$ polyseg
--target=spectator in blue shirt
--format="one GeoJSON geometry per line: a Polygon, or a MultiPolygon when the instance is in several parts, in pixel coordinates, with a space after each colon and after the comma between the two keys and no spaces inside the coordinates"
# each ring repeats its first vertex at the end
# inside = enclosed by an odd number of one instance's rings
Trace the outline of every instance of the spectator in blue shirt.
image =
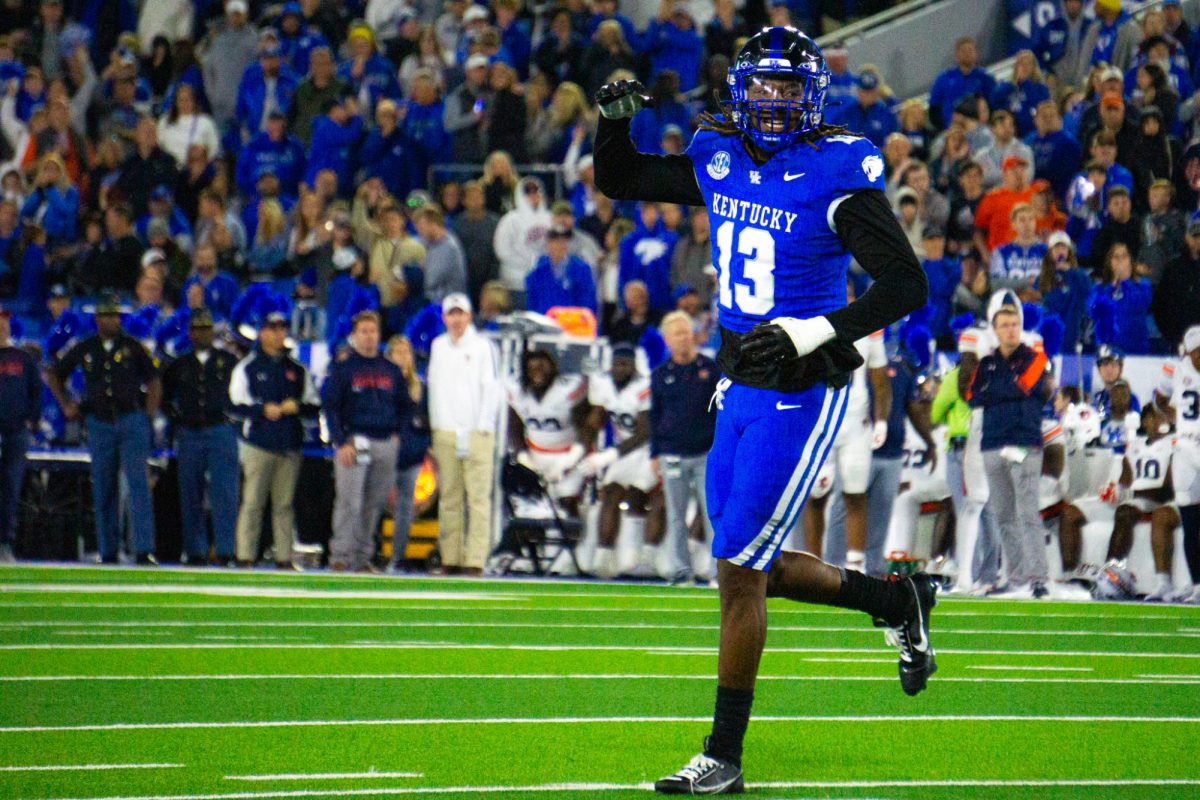
{"type": "Polygon", "coordinates": [[[179,306],[192,308],[207,307],[217,320],[228,320],[234,303],[240,292],[236,279],[228,273],[219,271],[216,250],[210,245],[204,244],[196,247],[193,257],[193,273],[183,285],[179,306]]]}
{"type": "Polygon", "coordinates": [[[532,50],[532,42],[528,22],[517,18],[520,7],[518,0],[497,0],[493,4],[495,12],[495,26],[500,34],[502,47],[507,51],[512,60],[511,64],[516,70],[521,81],[527,80],[529,75],[529,67],[532,50]]]}
{"type": "Polygon", "coordinates": [[[150,193],[147,212],[139,218],[135,224],[137,235],[144,241],[148,241],[149,224],[155,219],[163,220],[166,224],[169,235],[183,251],[190,251],[193,239],[192,227],[183,213],[174,203],[173,193],[170,187],[161,185],[154,188],[150,193]]]}
{"type": "Polygon", "coordinates": [[[376,126],[366,137],[357,153],[357,162],[367,170],[368,175],[380,177],[393,197],[405,198],[412,189],[424,187],[426,181],[423,169],[424,156],[398,125],[398,108],[395,101],[384,99],[377,105],[375,114],[376,126]]]}
{"type": "Polygon", "coordinates": [[[630,124],[630,135],[640,152],[662,154],[662,139],[667,127],[674,125],[683,130],[690,130],[690,114],[687,107],[679,99],[679,77],[673,70],[665,70],[658,75],[649,93],[654,99],[653,105],[644,107],[635,114],[630,124]]]}
{"type": "Polygon", "coordinates": [[[992,109],[1002,108],[1011,112],[1016,122],[1018,135],[1022,137],[1027,137],[1034,128],[1034,112],[1039,104],[1050,99],[1050,92],[1043,79],[1035,57],[1030,50],[1022,50],[1017,54],[1013,67],[1011,80],[1002,82],[997,85],[990,96],[989,104],[992,109]]]}
{"type": "Polygon", "coordinates": [[[546,253],[539,258],[534,268],[526,277],[526,306],[528,310],[543,313],[556,306],[589,308],[593,313],[597,313],[597,295],[591,269],[586,262],[568,252],[573,230],[563,225],[554,225],[547,234],[546,253]]]}
{"type": "Polygon", "coordinates": [[[252,138],[243,148],[237,159],[237,184],[240,191],[248,197],[255,195],[255,185],[264,171],[270,171],[278,178],[282,193],[292,196],[297,195],[300,182],[304,176],[305,160],[304,145],[296,138],[286,132],[286,118],[283,112],[278,110],[270,114],[265,130],[252,138]]]}
{"type": "Polygon", "coordinates": [[[651,77],[655,77],[665,70],[673,70],[678,76],[681,91],[688,92],[697,87],[700,77],[700,68],[704,50],[704,43],[686,6],[682,4],[665,1],[660,4],[657,15],[649,24],[645,37],[645,48],[651,59],[651,77]]]}
{"type": "Polygon", "coordinates": [[[282,63],[282,50],[278,44],[269,43],[260,50],[258,62],[249,66],[244,73],[238,89],[236,109],[236,117],[243,130],[251,136],[265,129],[268,120],[273,112],[281,112],[286,115],[292,101],[298,81],[291,69],[282,63]]]}
{"type": "Polygon", "coordinates": [[[309,24],[305,21],[300,3],[294,0],[283,4],[279,18],[280,45],[286,60],[295,74],[306,75],[309,70],[309,57],[312,51],[318,47],[329,47],[329,42],[317,27],[309,24]]]}
{"type": "Polygon", "coordinates": [[[52,151],[41,157],[34,182],[34,188],[21,207],[21,218],[35,223],[45,232],[50,245],[71,244],[75,237],[80,198],[77,190],[71,183],[63,159],[58,153],[52,151]]]}
{"type": "Polygon", "coordinates": [[[953,341],[949,324],[952,313],[952,298],[961,279],[962,269],[960,260],[954,256],[947,256],[945,252],[946,238],[944,229],[939,226],[930,224],[925,227],[922,238],[922,244],[925,255],[922,262],[929,284],[929,303],[932,307],[929,323],[930,331],[934,337],[942,340],[948,345],[953,341]]]}
{"type": "Polygon", "coordinates": [[[636,228],[622,240],[619,247],[618,292],[623,295],[624,286],[632,280],[640,280],[646,285],[649,295],[651,309],[661,313],[672,308],[670,284],[670,261],[678,237],[666,229],[661,218],[658,205],[654,203],[641,203],[636,228]]]}
{"type": "Polygon", "coordinates": [[[1072,178],[1081,160],[1082,154],[1078,140],[1063,130],[1063,122],[1057,106],[1051,99],[1039,104],[1034,115],[1035,132],[1024,140],[1033,153],[1036,178],[1046,179],[1053,189],[1055,197],[1061,202],[1065,197],[1072,178]]]}
{"type": "Polygon", "coordinates": [[[1067,233],[1059,231],[1051,234],[1047,243],[1048,251],[1044,259],[1037,286],[1046,312],[1057,314],[1064,324],[1063,353],[1071,353],[1080,339],[1082,324],[1092,286],[1092,282],[1087,272],[1079,267],[1073,243],[1067,233]]]}
{"type": "Polygon", "coordinates": [[[351,191],[353,184],[353,163],[351,151],[361,139],[363,123],[357,109],[357,104],[351,97],[344,100],[331,99],[326,102],[325,116],[316,118],[313,123],[313,137],[306,168],[305,177],[307,185],[314,186],[317,173],[327,168],[337,174],[338,193],[343,196],[351,191]]]}
{"type": "Polygon", "coordinates": [[[439,94],[438,76],[430,69],[422,68],[414,72],[409,82],[409,93],[407,99],[397,104],[400,128],[419,149],[421,154],[420,175],[425,176],[427,165],[445,159],[450,145],[450,138],[443,125],[444,103],[439,94]]]}
{"type": "Polygon", "coordinates": [[[1146,280],[1134,274],[1134,266],[1130,249],[1122,242],[1116,242],[1109,249],[1104,258],[1100,284],[1094,288],[1088,306],[1088,314],[1094,322],[1096,343],[1111,345],[1128,354],[1145,354],[1149,352],[1148,310],[1152,299],[1152,288],[1146,280]]]}
{"type": "Polygon", "coordinates": [[[882,148],[887,136],[896,131],[899,125],[894,113],[880,97],[878,76],[872,72],[863,72],[857,77],[856,102],[830,109],[831,115],[830,123],[845,126],[851,132],[865,137],[878,147],[882,148]]]}
{"type": "Polygon", "coordinates": [[[934,82],[930,95],[930,117],[936,127],[943,128],[948,125],[957,102],[965,95],[978,95],[990,98],[996,82],[991,76],[977,65],[978,55],[974,39],[970,37],[962,37],[956,42],[955,51],[956,66],[940,74],[934,82]]]}
{"type": "Polygon", "coordinates": [[[587,41],[591,41],[602,22],[609,20],[616,21],[620,26],[626,42],[635,53],[641,52],[643,48],[642,35],[637,29],[634,23],[628,16],[618,13],[618,0],[593,0],[591,6],[593,12],[587,23],[586,32],[587,41]]]}
{"type": "Polygon", "coordinates": [[[994,249],[991,254],[990,281],[992,290],[1013,289],[1022,300],[1028,299],[1028,293],[1040,276],[1047,246],[1038,239],[1036,228],[1036,213],[1028,203],[1017,203],[1010,212],[1014,236],[1012,240],[994,249]]]}
{"type": "Polygon", "coordinates": [[[845,47],[839,44],[823,51],[830,74],[830,80],[826,96],[826,108],[853,103],[856,85],[856,75],[849,69],[848,60],[848,52],[845,47]]]}
{"type": "Polygon", "coordinates": [[[359,103],[364,105],[368,113],[382,97],[399,98],[401,93],[396,74],[396,68],[376,51],[374,34],[369,26],[361,23],[351,27],[348,36],[349,57],[338,65],[337,76],[349,85],[359,103]]]}

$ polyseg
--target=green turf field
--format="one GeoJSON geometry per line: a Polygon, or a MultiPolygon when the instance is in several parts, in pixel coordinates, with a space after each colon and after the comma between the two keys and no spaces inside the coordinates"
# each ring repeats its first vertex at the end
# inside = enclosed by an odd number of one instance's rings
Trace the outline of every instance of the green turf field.
{"type": "MultiPolygon", "coordinates": [[[[711,590],[571,582],[481,581],[170,570],[16,567],[0,571],[0,798],[195,798],[376,797],[635,798],[648,796],[648,782],[679,767],[697,751],[709,724],[716,657],[716,596],[711,590]]],[[[945,599],[933,614],[933,633],[940,669],[923,696],[908,699],[897,684],[895,654],[861,614],[772,602],[769,640],[744,762],[751,795],[774,798],[1194,798],[1200,795],[1200,609],[1187,607],[945,599]]]]}

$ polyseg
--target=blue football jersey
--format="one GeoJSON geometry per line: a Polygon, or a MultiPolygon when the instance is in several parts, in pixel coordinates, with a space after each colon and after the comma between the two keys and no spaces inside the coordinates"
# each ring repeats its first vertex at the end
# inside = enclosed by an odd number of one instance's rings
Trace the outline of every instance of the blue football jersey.
{"type": "Polygon", "coordinates": [[[845,305],[847,272],[850,256],[834,230],[833,214],[841,201],[861,189],[884,189],[884,162],[878,149],[868,139],[844,135],[825,136],[813,147],[800,143],[776,154],[764,164],[757,165],[746,151],[740,136],[700,130],[687,150],[710,216],[713,265],[718,269],[717,307],[720,325],[742,334],[761,322],[780,316],[807,318],[826,314],[845,305]]]}

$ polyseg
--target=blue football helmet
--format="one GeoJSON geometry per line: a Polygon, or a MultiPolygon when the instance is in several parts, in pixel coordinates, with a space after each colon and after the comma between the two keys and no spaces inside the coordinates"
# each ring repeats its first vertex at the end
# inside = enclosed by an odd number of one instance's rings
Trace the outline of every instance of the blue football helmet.
{"type": "Polygon", "coordinates": [[[772,153],[784,148],[822,124],[825,97],[830,81],[830,74],[821,51],[813,40],[800,31],[790,27],[777,26],[765,28],[750,38],[740,50],[728,73],[731,100],[723,102],[734,125],[760,148],[772,153]]]}

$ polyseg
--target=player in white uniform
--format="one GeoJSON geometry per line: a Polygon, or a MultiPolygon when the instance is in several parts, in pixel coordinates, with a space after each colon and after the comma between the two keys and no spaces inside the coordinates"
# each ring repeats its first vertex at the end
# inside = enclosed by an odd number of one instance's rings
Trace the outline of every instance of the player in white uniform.
{"type": "Polygon", "coordinates": [[[1166,415],[1154,404],[1148,404],[1141,415],[1143,433],[1132,437],[1126,450],[1120,484],[1126,491],[1116,510],[1114,525],[1106,560],[1125,560],[1132,549],[1134,529],[1139,521],[1149,520],[1151,528],[1151,545],[1157,579],[1155,588],[1145,599],[1152,601],[1172,600],[1176,594],[1172,579],[1174,532],[1180,521],[1178,511],[1173,502],[1174,495],[1171,474],[1171,467],[1174,442],[1166,415]]]}
{"type": "MultiPolygon", "coordinates": [[[[883,444],[887,436],[887,420],[891,405],[891,387],[883,331],[877,331],[855,342],[855,346],[865,363],[853,372],[845,416],[829,456],[824,463],[802,512],[807,550],[818,557],[822,554],[825,529],[825,511],[836,471],[846,508],[846,567],[863,572],[867,537],[867,490],[870,479],[872,450],[883,444]]],[[[852,284],[848,291],[853,299],[852,284]]]]}
{"type": "MultiPolygon", "coordinates": [[[[937,451],[945,449],[945,427],[933,430],[934,446],[931,450],[909,420],[907,421],[900,489],[894,504],[885,549],[886,554],[901,553],[906,557],[914,557],[914,540],[918,518],[925,503],[949,501],[951,494],[946,478],[946,459],[937,458],[937,451]]],[[[937,555],[940,537],[935,533],[931,556],[937,555]]],[[[943,514],[949,513],[943,508],[943,514]]]]}
{"type": "Polygon", "coordinates": [[[659,481],[650,463],[649,438],[650,381],[648,377],[637,374],[635,352],[632,346],[619,344],[613,348],[610,373],[590,376],[588,384],[588,401],[594,407],[592,428],[602,428],[605,413],[612,424],[614,444],[584,458],[578,469],[586,476],[600,475],[599,543],[592,571],[599,577],[613,577],[618,571],[615,547],[620,526],[622,504],[629,512],[646,518],[644,541],[638,565],[652,569],[657,561],[658,547],[665,529],[665,508],[661,491],[656,491],[659,481]]]}
{"type": "Polygon", "coordinates": [[[1184,356],[1175,363],[1164,365],[1161,382],[1156,392],[1155,401],[1175,423],[1176,444],[1172,462],[1173,487],[1183,529],[1184,550],[1194,590],[1188,599],[1192,603],[1200,602],[1200,326],[1193,326],[1184,333],[1184,356]]]}
{"type": "Polygon", "coordinates": [[[523,353],[520,378],[510,378],[505,385],[510,409],[510,446],[517,455],[517,460],[537,472],[548,484],[552,497],[561,501],[573,513],[577,510],[578,498],[582,490],[582,475],[574,468],[586,453],[583,443],[588,438],[579,434],[587,417],[587,381],[581,376],[560,376],[553,356],[546,351],[530,350],[523,353]]]}

